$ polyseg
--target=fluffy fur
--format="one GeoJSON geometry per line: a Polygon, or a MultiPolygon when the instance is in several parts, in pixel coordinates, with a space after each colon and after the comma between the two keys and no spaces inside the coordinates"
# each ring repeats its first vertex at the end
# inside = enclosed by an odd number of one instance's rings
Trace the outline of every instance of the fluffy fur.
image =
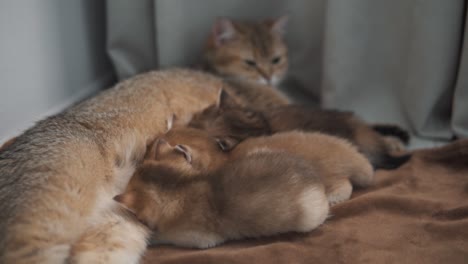
{"type": "MultiPolygon", "coordinates": [[[[356,148],[346,141],[339,138],[319,133],[311,133],[296,131],[278,133],[273,135],[247,139],[235,147],[231,152],[231,157],[240,157],[246,154],[264,151],[283,151],[292,155],[296,155],[305,160],[314,167],[325,187],[326,194],[331,205],[350,199],[352,191],[352,185],[366,187],[372,184],[374,172],[370,163],[363,155],[358,152],[356,148]]],[[[220,139],[220,144],[229,144],[220,139]]]]}
{"type": "MultiPolygon", "coordinates": [[[[180,162],[185,162],[189,166],[212,151],[210,144],[215,142],[208,141],[206,145],[210,149],[206,152],[194,152],[190,160],[183,151],[176,150],[179,144],[172,145],[172,154],[181,156],[179,160],[173,159],[160,160],[161,156],[157,155],[145,161],[132,178],[125,193],[114,198],[133,213],[154,232],[153,239],[155,243],[168,243],[185,247],[206,248],[215,246],[228,240],[264,236],[293,231],[302,232],[310,231],[323,223],[328,215],[329,207],[322,184],[315,169],[307,162],[288,153],[279,151],[253,152],[232,160],[217,168],[208,162],[204,172],[196,175],[187,172],[184,166],[180,166],[180,162]]],[[[200,145],[183,145],[192,152],[199,149],[200,145]]],[[[199,143],[203,140],[192,132],[192,139],[199,143]]],[[[214,155],[227,155],[221,152],[214,155]]],[[[183,135],[179,135],[171,139],[179,138],[183,135]]]]}
{"type": "Polygon", "coordinates": [[[219,18],[214,24],[211,33],[206,42],[204,53],[205,68],[209,71],[221,76],[229,83],[231,88],[228,92],[237,96],[246,104],[253,108],[260,109],[289,103],[288,99],[274,88],[286,75],[288,67],[288,51],[283,36],[287,21],[287,17],[257,22],[241,21],[235,21],[225,18],[219,18]]]}
{"type": "MultiPolygon", "coordinates": [[[[257,153],[284,152],[307,161],[317,173],[325,187],[326,194],[331,204],[334,204],[349,199],[352,191],[352,185],[366,187],[373,183],[373,170],[368,160],[349,143],[343,139],[318,133],[309,133],[297,131],[278,133],[271,136],[264,136],[247,139],[238,144],[226,136],[219,135],[215,137],[201,130],[192,128],[176,128],[163,137],[165,142],[174,149],[178,146],[185,150],[184,158],[174,159],[168,159],[163,155],[156,155],[155,158],[166,162],[167,166],[183,171],[185,175],[193,175],[206,174],[210,171],[221,168],[227,163],[257,153]]],[[[272,173],[272,177],[280,177],[272,173]]],[[[178,153],[173,149],[171,153],[178,153]]]]}
{"type": "Polygon", "coordinates": [[[277,19],[258,22],[235,21],[224,18],[219,18],[214,24],[211,33],[206,42],[204,54],[206,64],[209,69],[223,77],[246,80],[250,82],[272,85],[277,85],[284,77],[287,71],[288,65],[288,51],[285,43],[283,37],[287,21],[287,17],[281,17],[277,19]]]}
{"type": "Polygon", "coordinates": [[[132,221],[119,210],[112,198],[123,191],[136,166],[142,159],[148,142],[166,131],[166,119],[174,113],[182,120],[187,119],[194,113],[215,103],[222,81],[209,75],[185,70],[172,70],[143,74],[127,80],[93,98],[62,113],[39,122],[0,151],[0,230],[0,263],[98,263],[136,263],[145,247],[146,229],[136,221],[132,221]]]}
{"type": "MultiPolygon", "coordinates": [[[[394,150],[386,139],[372,127],[349,112],[321,109],[295,105],[279,106],[260,111],[240,106],[225,93],[221,93],[217,104],[211,106],[199,113],[195,114],[188,126],[205,130],[214,136],[228,136],[231,141],[241,141],[247,138],[281,132],[297,130],[313,132],[320,132],[344,138],[355,144],[358,148],[371,162],[375,168],[393,169],[399,166],[409,159],[410,155],[394,156],[390,153],[394,150]]],[[[404,131],[398,130],[398,135],[404,135],[404,131]]]]}

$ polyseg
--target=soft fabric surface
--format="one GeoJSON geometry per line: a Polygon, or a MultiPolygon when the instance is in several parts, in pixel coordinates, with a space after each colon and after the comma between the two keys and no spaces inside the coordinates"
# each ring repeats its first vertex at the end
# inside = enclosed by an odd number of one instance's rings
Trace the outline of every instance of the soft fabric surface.
{"type": "Polygon", "coordinates": [[[148,250],[143,263],[348,263],[468,263],[468,140],[464,140],[436,149],[417,151],[409,163],[395,171],[378,171],[376,175],[376,183],[374,187],[363,190],[356,190],[350,200],[334,207],[329,218],[324,225],[309,234],[287,234],[270,238],[231,242],[219,247],[206,250],[194,250],[165,246],[155,247],[148,250]]]}

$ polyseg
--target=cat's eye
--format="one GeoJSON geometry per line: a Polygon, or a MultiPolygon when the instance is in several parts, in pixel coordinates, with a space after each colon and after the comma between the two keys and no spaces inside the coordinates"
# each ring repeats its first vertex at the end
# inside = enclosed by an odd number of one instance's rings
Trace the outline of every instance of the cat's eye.
{"type": "Polygon", "coordinates": [[[273,58],[271,62],[273,64],[277,64],[281,61],[281,57],[279,56],[274,58],[273,58]]]}
{"type": "Polygon", "coordinates": [[[248,65],[254,67],[252,66],[256,66],[256,62],[252,60],[247,59],[243,61],[248,65]]]}
{"type": "Polygon", "coordinates": [[[183,145],[176,145],[174,148],[177,152],[182,153],[187,162],[190,163],[192,162],[192,158],[190,153],[187,147],[183,145]]]}

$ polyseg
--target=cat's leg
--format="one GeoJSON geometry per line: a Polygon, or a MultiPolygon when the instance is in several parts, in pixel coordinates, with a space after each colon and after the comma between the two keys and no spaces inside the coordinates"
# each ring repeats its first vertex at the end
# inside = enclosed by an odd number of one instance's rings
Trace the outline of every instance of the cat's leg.
{"type": "Polygon", "coordinates": [[[351,197],[352,191],[352,186],[349,180],[347,179],[341,179],[330,185],[330,186],[327,191],[327,198],[329,202],[330,205],[335,205],[339,203],[347,200],[351,197]]]}
{"type": "Polygon", "coordinates": [[[324,222],[329,215],[329,209],[330,207],[327,198],[324,186],[315,185],[307,188],[300,194],[299,199],[299,204],[302,210],[302,216],[297,225],[295,230],[299,232],[308,232],[316,228],[324,222]]]}
{"type": "Polygon", "coordinates": [[[121,263],[123,264],[138,263],[147,246],[147,241],[150,233],[148,229],[140,223],[132,216],[124,212],[118,210],[113,212],[108,213],[102,217],[98,223],[84,233],[82,237],[72,247],[68,263],[76,264],[80,263],[121,263]]]}

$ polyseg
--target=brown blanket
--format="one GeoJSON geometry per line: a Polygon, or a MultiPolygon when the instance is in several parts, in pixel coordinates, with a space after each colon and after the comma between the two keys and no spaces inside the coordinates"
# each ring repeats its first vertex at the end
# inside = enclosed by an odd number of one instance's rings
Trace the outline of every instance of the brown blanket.
{"type": "Polygon", "coordinates": [[[287,234],[271,238],[231,242],[219,247],[206,250],[193,250],[164,246],[149,249],[144,258],[144,263],[333,263],[468,263],[468,139],[440,148],[415,152],[409,163],[395,171],[378,171],[376,175],[376,185],[368,189],[355,191],[351,200],[334,207],[329,218],[323,226],[308,234],[287,234]]]}

